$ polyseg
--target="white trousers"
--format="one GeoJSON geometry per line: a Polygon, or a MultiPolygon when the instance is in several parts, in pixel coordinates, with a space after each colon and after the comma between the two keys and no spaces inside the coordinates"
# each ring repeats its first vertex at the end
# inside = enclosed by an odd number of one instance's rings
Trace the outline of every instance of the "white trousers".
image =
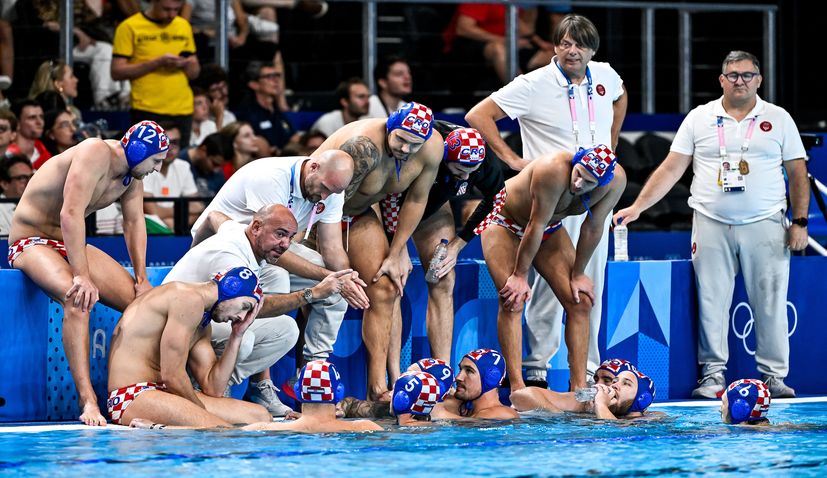
{"type": "MultiPolygon", "coordinates": [[[[305,345],[303,349],[303,355],[306,360],[327,359],[332,352],[342,322],[348,306],[346,301],[336,294],[323,301],[316,302],[310,305],[310,311],[305,330],[305,345]]],[[[260,279],[264,293],[287,293],[314,287],[319,281],[298,276],[290,273],[281,267],[268,265],[261,269],[260,279]]],[[[297,243],[292,243],[289,251],[320,267],[325,267],[323,259],[317,251],[297,243]]]]}
{"type": "MultiPolygon", "coordinates": [[[[268,369],[295,346],[299,333],[294,319],[286,315],[255,319],[243,336],[235,368],[231,376],[230,385],[238,384],[248,377],[268,369]]],[[[211,341],[217,356],[222,354],[232,331],[230,323],[213,323],[211,341]]]]}
{"type": "Polygon", "coordinates": [[[728,358],[728,333],[735,278],[739,270],[743,273],[746,290],[753,315],[756,344],[755,358],[758,370],[762,374],[785,378],[789,370],[789,346],[787,308],[790,254],[786,246],[786,231],[782,221],[783,213],[779,212],[769,218],[747,225],[727,225],[695,212],[693,221],[692,240],[694,252],[692,258],[698,292],[699,308],[699,332],[698,359],[704,375],[725,371],[728,358]]]}
{"type": "MultiPolygon", "coordinates": [[[[526,308],[526,337],[530,352],[523,362],[527,380],[546,380],[548,362],[559,351],[562,332],[562,321],[564,309],[543,277],[532,268],[532,297],[526,308]]],[[[611,214],[606,219],[602,237],[585,269],[586,274],[594,283],[595,300],[590,315],[589,348],[587,366],[587,378],[590,379],[600,364],[600,358],[598,346],[598,339],[602,310],[602,298],[608,252],[608,232],[611,219],[611,214]]],[[[571,239],[572,243],[576,248],[581,226],[587,217],[587,213],[577,216],[566,217],[562,222],[571,239]]]]}
{"type": "Polygon", "coordinates": [[[74,60],[85,63],[90,64],[90,81],[92,88],[94,104],[99,105],[105,102],[106,99],[116,93],[119,98],[128,98],[131,90],[130,85],[128,81],[116,81],[112,79],[111,72],[112,53],[113,48],[110,43],[98,41],[83,50],[79,50],[76,46],[73,50],[74,60]]]}

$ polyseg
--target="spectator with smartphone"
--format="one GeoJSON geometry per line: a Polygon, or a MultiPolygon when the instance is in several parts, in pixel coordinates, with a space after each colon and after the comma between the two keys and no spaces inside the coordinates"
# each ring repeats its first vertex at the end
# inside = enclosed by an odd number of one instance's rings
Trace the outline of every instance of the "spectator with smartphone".
{"type": "Polygon", "coordinates": [[[116,80],[130,80],[132,85],[130,114],[133,122],[148,120],[159,122],[174,122],[180,127],[182,144],[189,144],[193,109],[193,97],[189,82],[197,77],[200,71],[200,65],[195,54],[195,45],[191,25],[179,15],[185,0],[151,0],[148,10],[134,14],[121,23],[115,31],[112,67],[112,77],[116,80]]]}

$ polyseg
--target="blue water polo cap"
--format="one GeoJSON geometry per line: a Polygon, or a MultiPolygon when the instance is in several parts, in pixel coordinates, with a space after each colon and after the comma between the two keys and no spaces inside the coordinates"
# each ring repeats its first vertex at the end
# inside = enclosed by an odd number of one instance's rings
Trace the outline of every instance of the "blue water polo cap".
{"type": "Polygon", "coordinates": [[[301,370],[298,381],[294,384],[294,390],[297,400],[303,403],[330,403],[334,404],[339,402],[345,397],[345,387],[341,380],[341,377],[333,364],[322,359],[318,359],[307,363],[301,370]]]}
{"type": "MultiPolygon", "coordinates": [[[[609,359],[603,361],[598,368],[597,371],[601,370],[605,370],[616,376],[624,371],[630,371],[634,372],[635,368],[633,364],[629,361],[617,358],[609,359]]],[[[595,375],[595,381],[597,381],[596,374],[595,375]]]]}
{"type": "Polygon", "coordinates": [[[427,141],[431,137],[433,130],[433,114],[431,108],[416,102],[408,102],[396,111],[389,115],[386,125],[388,133],[396,129],[401,129],[411,133],[427,141]]]}
{"type": "Polygon", "coordinates": [[[441,395],[440,384],[431,373],[411,371],[401,375],[394,384],[392,402],[393,411],[395,415],[408,414],[427,416],[440,399],[441,395]]]}
{"type": "Polygon", "coordinates": [[[766,418],[768,413],[771,401],[771,395],[769,389],[762,381],[755,379],[741,379],[730,384],[725,391],[728,400],[731,422],[735,424],[747,421],[759,421],[766,418]]]}
{"type": "Polygon", "coordinates": [[[440,394],[439,401],[442,401],[452,386],[454,381],[454,372],[447,362],[440,359],[428,358],[417,361],[416,364],[420,370],[431,374],[439,382],[440,388],[440,394]]]}
{"type": "Polygon", "coordinates": [[[466,354],[463,358],[469,358],[477,367],[481,380],[481,391],[480,396],[491,390],[498,388],[506,374],[506,363],[504,358],[499,351],[492,349],[478,349],[466,354]]]}
{"type": "Polygon", "coordinates": [[[456,162],[463,166],[472,167],[479,165],[485,159],[486,153],[486,144],[481,134],[475,128],[459,128],[452,131],[446,138],[444,142],[444,150],[443,161],[450,162],[456,162]]]}
{"type": "Polygon", "coordinates": [[[218,298],[209,311],[204,313],[203,319],[201,323],[201,327],[205,327],[209,323],[216,308],[222,302],[239,297],[252,297],[257,303],[261,301],[263,293],[256,275],[252,270],[246,267],[235,267],[222,272],[217,273],[210,279],[218,285],[218,298]]]}
{"type": "Polygon", "coordinates": [[[637,392],[632,404],[627,412],[644,412],[654,401],[656,391],[654,383],[652,379],[633,367],[631,371],[637,376],[637,392]]]}
{"type": "Polygon", "coordinates": [[[617,163],[617,159],[615,155],[609,147],[601,144],[593,148],[587,149],[582,149],[575,153],[571,162],[572,166],[580,164],[596,178],[598,183],[598,187],[605,186],[613,179],[615,167],[617,163]]]}
{"type": "Polygon", "coordinates": [[[152,121],[142,121],[132,126],[124,135],[120,141],[124,150],[130,171],[141,162],[150,157],[168,150],[169,146],[169,140],[164,130],[156,123],[152,121]]]}

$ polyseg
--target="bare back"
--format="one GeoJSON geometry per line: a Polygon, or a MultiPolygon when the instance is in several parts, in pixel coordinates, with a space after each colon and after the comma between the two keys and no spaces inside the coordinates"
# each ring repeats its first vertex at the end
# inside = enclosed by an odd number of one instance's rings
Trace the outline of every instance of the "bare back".
{"type": "Polygon", "coordinates": [[[123,150],[117,140],[88,139],[49,160],[37,171],[28,184],[13,217],[9,241],[13,242],[22,238],[36,236],[63,240],[60,215],[64,205],[64,191],[70,172],[88,170],[90,174],[96,174],[100,177],[95,186],[88,204],[78,205],[85,209],[85,216],[104,208],[115,202],[131,188],[143,189],[141,181],[133,180],[128,187],[123,185],[122,179],[128,170],[123,150]]]}
{"type": "MultiPolygon", "coordinates": [[[[161,348],[162,336],[166,327],[171,305],[175,302],[180,303],[180,298],[197,295],[204,284],[194,284],[178,282],[173,282],[155,288],[135,299],[124,312],[114,331],[110,347],[108,389],[111,390],[140,382],[150,381],[161,382],[161,348]]],[[[184,317],[191,317],[193,333],[188,348],[190,348],[199,340],[210,335],[211,327],[200,328],[199,325],[204,311],[202,307],[193,306],[183,312],[184,317]]]]}
{"type": "Polygon", "coordinates": [[[432,170],[435,175],[442,157],[442,138],[436,131],[416,154],[400,164],[399,179],[396,174],[396,161],[387,148],[386,120],[373,118],[350,123],[339,129],[320,146],[317,152],[333,149],[341,149],[344,144],[351,140],[359,145],[356,152],[351,148],[344,148],[354,157],[355,167],[353,178],[345,193],[344,215],[358,215],[391,193],[400,193],[405,191],[427,170],[432,170]]]}
{"type": "MultiPolygon", "coordinates": [[[[532,197],[537,194],[542,194],[554,184],[556,190],[563,190],[562,194],[549,198],[550,202],[556,200],[554,212],[549,224],[555,223],[567,217],[579,215],[587,211],[580,197],[575,196],[570,192],[569,185],[571,178],[571,153],[563,152],[554,154],[542,156],[532,161],[518,174],[505,182],[507,198],[501,214],[523,226],[528,224],[532,210],[532,197]],[[534,181],[535,191],[532,191],[532,183],[535,178],[535,174],[541,174],[544,178],[540,182],[534,181]]],[[[590,193],[589,207],[592,208],[606,196],[612,185],[605,187],[597,188],[590,193]]]]}

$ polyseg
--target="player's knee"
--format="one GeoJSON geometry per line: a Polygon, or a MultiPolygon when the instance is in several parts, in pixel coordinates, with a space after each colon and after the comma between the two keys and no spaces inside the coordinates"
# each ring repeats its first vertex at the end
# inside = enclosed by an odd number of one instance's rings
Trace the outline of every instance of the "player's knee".
{"type": "Polygon", "coordinates": [[[396,289],[391,280],[383,276],[380,280],[375,283],[370,284],[367,290],[367,294],[372,304],[377,303],[391,303],[396,297],[397,293],[396,289]]]}
{"type": "Polygon", "coordinates": [[[443,277],[435,284],[428,284],[430,295],[435,296],[445,296],[453,293],[454,288],[455,284],[455,274],[452,269],[450,272],[443,277]]]}

